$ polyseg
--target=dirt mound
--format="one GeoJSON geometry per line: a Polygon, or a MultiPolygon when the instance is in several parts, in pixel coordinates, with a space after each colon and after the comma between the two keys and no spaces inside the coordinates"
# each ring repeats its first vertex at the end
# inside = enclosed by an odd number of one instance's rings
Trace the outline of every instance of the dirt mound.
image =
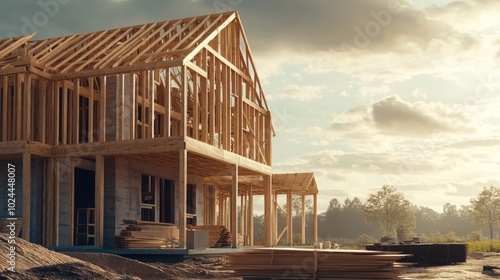
{"type": "Polygon", "coordinates": [[[116,255],[101,253],[64,253],[72,257],[91,263],[100,267],[107,271],[118,274],[133,277],[137,277],[141,279],[165,279],[169,276],[158,268],[148,264],[141,262],[116,255]]]}
{"type": "Polygon", "coordinates": [[[94,265],[71,257],[66,255],[51,251],[39,245],[28,242],[20,238],[15,238],[15,244],[8,244],[8,235],[4,234],[0,234],[0,246],[1,250],[0,259],[0,279],[111,279],[134,279],[132,278],[119,275],[106,271],[99,267],[94,265]],[[10,246],[15,246],[15,272],[9,271],[9,250],[10,246]]]}

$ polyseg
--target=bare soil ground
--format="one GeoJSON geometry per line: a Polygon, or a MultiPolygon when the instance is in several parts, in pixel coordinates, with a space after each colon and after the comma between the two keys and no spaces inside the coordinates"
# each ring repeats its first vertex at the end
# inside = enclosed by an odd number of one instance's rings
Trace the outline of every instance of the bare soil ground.
{"type": "MultiPolygon", "coordinates": [[[[27,242],[21,239],[16,239],[16,273],[12,273],[7,270],[7,236],[0,233],[0,279],[128,279],[133,280],[144,279],[240,279],[242,277],[234,277],[231,271],[223,270],[224,257],[197,258],[185,260],[181,262],[168,264],[164,263],[145,263],[114,255],[99,253],[74,253],[62,254],[48,250],[41,246],[27,242]]],[[[500,253],[470,253],[466,263],[445,266],[409,267],[401,277],[405,279],[489,279],[500,278],[500,269],[483,272],[483,266],[500,266],[500,253]]]]}
{"type": "Polygon", "coordinates": [[[500,278],[500,269],[494,269],[490,271],[483,271],[483,266],[489,266],[500,267],[500,253],[468,253],[467,263],[461,263],[454,265],[439,266],[419,267],[411,267],[407,268],[406,273],[402,275],[408,279],[491,279],[500,278]]]}

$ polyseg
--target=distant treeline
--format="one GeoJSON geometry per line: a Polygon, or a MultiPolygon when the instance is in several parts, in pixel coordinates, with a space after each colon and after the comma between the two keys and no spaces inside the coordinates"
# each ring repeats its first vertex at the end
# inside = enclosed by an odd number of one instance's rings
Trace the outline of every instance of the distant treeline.
{"type": "MultiPolygon", "coordinates": [[[[318,214],[318,238],[321,240],[328,240],[340,242],[343,240],[350,240],[354,242],[361,236],[369,236],[378,241],[383,234],[378,223],[366,223],[363,211],[364,206],[359,198],[355,197],[351,199],[348,198],[341,202],[334,198],[330,202],[326,212],[318,214]]],[[[488,232],[487,228],[474,223],[472,214],[469,210],[469,206],[464,206],[458,207],[447,202],[443,207],[443,212],[440,213],[430,208],[426,207],[413,206],[416,220],[416,226],[414,230],[407,233],[407,237],[420,236],[427,237],[441,235],[450,235],[469,240],[474,239],[487,239],[488,232]]],[[[263,224],[263,215],[256,215],[254,218],[254,232],[256,241],[263,240],[264,235],[263,224]]],[[[313,232],[312,228],[313,222],[313,215],[310,206],[306,212],[306,239],[310,242],[313,232]]],[[[301,225],[301,219],[299,211],[294,211],[293,226],[294,235],[300,241],[301,225]]],[[[286,224],[285,216],[281,213],[278,214],[278,233],[282,230],[286,224]]],[[[286,237],[283,237],[279,244],[286,244],[286,237]]],[[[496,238],[499,231],[495,231],[496,238]]]]}

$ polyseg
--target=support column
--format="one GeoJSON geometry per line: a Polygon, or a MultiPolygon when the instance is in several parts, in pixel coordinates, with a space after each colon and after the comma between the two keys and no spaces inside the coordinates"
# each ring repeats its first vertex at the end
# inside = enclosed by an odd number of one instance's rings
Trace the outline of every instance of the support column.
{"type": "Polygon", "coordinates": [[[186,204],[187,200],[187,149],[182,149],[184,150],[180,150],[180,154],[179,156],[180,160],[179,165],[179,246],[182,248],[186,246],[186,240],[187,210],[186,204]]]}
{"type": "Polygon", "coordinates": [[[249,194],[248,207],[248,214],[247,212],[248,218],[248,228],[247,226],[248,232],[249,242],[249,246],[253,246],[254,244],[254,239],[253,216],[253,188],[254,187],[250,186],[249,194]]]}
{"type": "Polygon", "coordinates": [[[219,191],[217,195],[218,199],[218,212],[217,221],[217,225],[223,225],[222,219],[223,199],[221,191],[220,193],[219,191]]]}
{"type": "MultiPolygon", "coordinates": [[[[186,241],[187,209],[186,205],[187,201],[187,150],[185,149],[180,150],[179,159],[179,247],[186,247],[186,241]]],[[[184,147],[187,136],[187,124],[188,102],[187,98],[188,94],[187,69],[185,65],[182,68],[182,76],[181,109],[181,128],[180,132],[184,140],[184,147]]],[[[150,98],[154,98],[152,92],[150,98]]],[[[152,131],[153,126],[149,127],[152,131]]]]}
{"type": "MultiPolygon", "coordinates": [[[[75,181],[75,158],[71,156],[70,163],[70,181],[69,198],[68,205],[69,203],[68,211],[69,215],[68,216],[69,231],[68,238],[68,244],[73,246],[74,242],[74,233],[75,228],[74,221],[74,203],[75,181]]],[[[57,213],[59,213],[59,210],[57,210],[57,213]]]]}
{"type": "Polygon", "coordinates": [[[292,228],[293,222],[293,215],[292,210],[293,212],[292,203],[293,205],[292,198],[292,190],[288,190],[287,195],[287,241],[288,245],[292,245],[293,243],[293,226],[292,228]]]}
{"type": "Polygon", "coordinates": [[[54,184],[52,193],[53,209],[52,211],[54,211],[52,215],[54,216],[53,220],[52,231],[52,242],[54,246],[59,246],[59,204],[60,206],[59,197],[59,192],[60,182],[59,178],[61,178],[61,159],[57,158],[54,163],[54,184]]]}
{"type": "Polygon", "coordinates": [[[315,244],[317,243],[318,235],[317,226],[318,222],[317,215],[317,194],[314,194],[314,199],[313,203],[314,205],[313,222],[313,243],[315,244]]]}
{"type": "Polygon", "coordinates": [[[243,238],[243,245],[246,245],[245,239],[246,239],[245,223],[246,211],[246,195],[241,195],[240,198],[240,222],[239,220],[240,226],[240,231],[243,238]]]}
{"type": "Polygon", "coordinates": [[[273,230],[272,213],[272,179],[271,175],[263,175],[264,190],[265,188],[264,197],[264,203],[265,207],[264,212],[265,218],[264,216],[265,246],[270,247],[274,245],[274,241],[272,239],[274,228],[273,230]]]}
{"type": "Polygon", "coordinates": [[[304,193],[301,197],[301,207],[302,215],[301,230],[302,228],[301,235],[301,244],[304,245],[305,243],[305,237],[306,233],[305,228],[305,197],[304,193]]]}
{"type": "Polygon", "coordinates": [[[231,223],[232,245],[233,249],[237,247],[238,239],[238,221],[237,217],[238,215],[237,211],[238,211],[237,205],[238,193],[238,165],[233,165],[232,168],[232,177],[231,200],[231,209],[230,211],[231,223]]]}
{"type": "Polygon", "coordinates": [[[273,204],[273,242],[276,246],[278,243],[278,219],[279,215],[278,202],[278,194],[276,193],[274,193],[273,204]]]}
{"type": "Polygon", "coordinates": [[[28,151],[23,153],[22,168],[22,234],[22,238],[30,242],[30,216],[31,186],[31,155],[28,151]]]}
{"type": "Polygon", "coordinates": [[[94,214],[95,224],[95,246],[103,246],[103,242],[104,238],[103,239],[104,225],[104,155],[96,155],[95,162],[95,210],[94,214]]]}

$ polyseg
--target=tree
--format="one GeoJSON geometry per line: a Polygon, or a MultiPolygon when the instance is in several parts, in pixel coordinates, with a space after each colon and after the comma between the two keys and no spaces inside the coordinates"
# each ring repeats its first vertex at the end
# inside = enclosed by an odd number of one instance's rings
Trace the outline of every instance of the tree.
{"type": "Polygon", "coordinates": [[[500,224],[500,189],[491,185],[490,187],[484,187],[482,192],[475,198],[471,199],[471,212],[474,218],[474,221],[478,224],[487,226],[489,230],[490,244],[490,250],[494,249],[493,248],[493,231],[494,227],[500,224]]]}
{"type": "MultiPolygon", "coordinates": [[[[302,195],[294,195],[296,194],[292,195],[292,207],[293,215],[294,217],[298,217],[302,215],[302,195]]],[[[304,202],[305,202],[305,213],[311,213],[313,212],[313,208],[312,201],[310,198],[306,198],[304,202]]],[[[285,203],[285,207],[286,209],[286,205],[285,203]]]]}
{"type": "Polygon", "coordinates": [[[415,227],[415,215],[412,204],[404,198],[403,194],[398,192],[396,188],[388,185],[384,185],[381,190],[375,194],[371,194],[364,206],[363,210],[365,222],[378,222],[382,231],[386,235],[395,235],[396,231],[399,226],[403,226],[408,230],[412,231],[415,227]]]}

